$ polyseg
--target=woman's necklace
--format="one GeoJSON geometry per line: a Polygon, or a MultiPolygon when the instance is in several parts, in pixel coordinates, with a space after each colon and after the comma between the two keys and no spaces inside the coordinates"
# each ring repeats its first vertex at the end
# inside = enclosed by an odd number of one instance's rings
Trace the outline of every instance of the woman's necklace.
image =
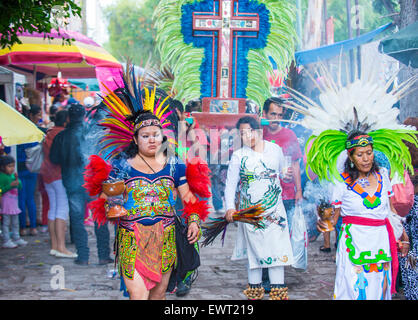
{"type": "MultiPolygon", "coordinates": [[[[145,159],[138,153],[138,155],[142,160],[149,168],[150,170],[151,168],[152,173],[156,174],[154,173],[156,173],[155,171],[145,159]]],[[[163,167],[164,168],[167,162],[168,161],[166,161],[163,167]]]]}
{"type": "Polygon", "coordinates": [[[369,177],[371,171],[369,171],[366,176],[366,177],[359,179],[357,181],[363,189],[364,188],[368,186],[370,186],[369,177]]]}

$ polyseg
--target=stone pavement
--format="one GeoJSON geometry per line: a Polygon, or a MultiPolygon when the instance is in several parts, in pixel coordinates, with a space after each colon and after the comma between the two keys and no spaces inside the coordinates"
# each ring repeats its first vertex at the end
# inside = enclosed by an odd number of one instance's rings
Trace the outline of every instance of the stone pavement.
{"type": "MultiPolygon", "coordinates": [[[[98,265],[97,250],[93,227],[87,227],[89,235],[90,262],[89,266],[79,266],[73,263],[73,259],[53,257],[49,255],[49,240],[48,233],[40,233],[36,236],[24,236],[29,245],[13,249],[0,249],[0,300],[127,300],[119,290],[120,285],[119,276],[111,278],[111,272],[114,268],[114,264],[98,265]]],[[[241,291],[246,288],[247,280],[246,270],[244,261],[235,262],[230,260],[237,228],[231,224],[227,230],[224,248],[218,238],[212,246],[201,248],[201,266],[198,270],[198,276],[189,294],[185,297],[179,298],[174,294],[167,294],[167,300],[242,300],[246,298],[241,291]]],[[[300,272],[291,267],[285,267],[285,281],[289,288],[289,299],[294,300],[332,300],[334,277],[335,277],[334,248],[331,253],[323,253],[319,251],[319,247],[323,242],[321,235],[316,241],[309,244],[308,251],[308,269],[304,272],[300,272]]],[[[112,235],[110,245],[113,249],[113,228],[109,227],[112,235]]],[[[70,250],[75,251],[74,244],[67,244],[70,250]]],[[[330,243],[336,241],[333,234],[330,243]]]]}

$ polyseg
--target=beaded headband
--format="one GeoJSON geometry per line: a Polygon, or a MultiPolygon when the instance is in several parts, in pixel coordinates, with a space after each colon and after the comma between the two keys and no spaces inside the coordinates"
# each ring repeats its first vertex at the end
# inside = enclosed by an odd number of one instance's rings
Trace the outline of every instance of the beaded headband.
{"type": "Polygon", "coordinates": [[[157,119],[149,119],[142,121],[135,125],[134,130],[135,131],[136,131],[142,128],[150,126],[156,126],[160,128],[162,128],[162,126],[159,120],[157,119]]]}
{"type": "Polygon", "coordinates": [[[346,149],[350,152],[353,148],[358,147],[364,147],[368,145],[373,144],[373,138],[367,135],[359,135],[361,136],[357,136],[350,140],[347,140],[346,143],[346,149]]]}

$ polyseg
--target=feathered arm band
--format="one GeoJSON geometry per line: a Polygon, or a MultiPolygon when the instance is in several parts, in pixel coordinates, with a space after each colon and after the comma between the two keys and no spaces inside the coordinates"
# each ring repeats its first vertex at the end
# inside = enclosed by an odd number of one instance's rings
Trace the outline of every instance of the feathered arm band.
{"type": "Polygon", "coordinates": [[[190,160],[191,161],[187,160],[186,165],[186,178],[191,192],[203,198],[211,198],[211,193],[210,189],[211,185],[210,174],[211,172],[207,164],[204,160],[199,157],[195,157],[190,160]]]}
{"type": "Polygon", "coordinates": [[[84,182],[83,186],[87,191],[90,196],[95,196],[99,195],[102,191],[102,183],[107,180],[112,169],[111,165],[109,164],[100,157],[96,155],[93,155],[89,157],[90,162],[86,165],[84,173],[84,182]]]}
{"type": "Polygon", "coordinates": [[[199,157],[196,157],[186,162],[186,177],[190,191],[195,196],[188,201],[184,201],[184,212],[182,216],[187,220],[188,224],[195,221],[200,227],[200,222],[205,220],[209,214],[209,206],[207,200],[201,200],[197,197],[206,198],[211,197],[210,187],[211,185],[210,174],[211,172],[206,162],[199,157]]]}
{"type": "Polygon", "coordinates": [[[200,221],[205,221],[207,217],[209,214],[209,206],[207,201],[206,200],[202,200],[196,199],[195,202],[189,201],[185,201],[184,204],[184,212],[182,216],[182,217],[186,219],[187,223],[190,224],[191,222],[195,222],[200,226],[200,221]]]}
{"type": "MultiPolygon", "coordinates": [[[[84,182],[83,186],[91,197],[98,196],[102,191],[102,183],[107,180],[112,169],[111,165],[109,164],[100,157],[96,155],[93,155],[89,157],[90,162],[86,165],[84,173],[84,182]]],[[[99,226],[105,224],[107,220],[106,215],[106,210],[105,208],[106,200],[102,198],[98,198],[88,203],[88,207],[92,212],[93,220],[97,222],[99,226]]]]}

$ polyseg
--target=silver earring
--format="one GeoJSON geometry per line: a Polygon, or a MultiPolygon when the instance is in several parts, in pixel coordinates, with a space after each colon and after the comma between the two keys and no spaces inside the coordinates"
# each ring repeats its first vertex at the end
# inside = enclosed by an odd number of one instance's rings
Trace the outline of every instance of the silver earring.
{"type": "Polygon", "coordinates": [[[353,168],[354,168],[354,164],[351,160],[350,162],[350,167],[353,168]]]}

